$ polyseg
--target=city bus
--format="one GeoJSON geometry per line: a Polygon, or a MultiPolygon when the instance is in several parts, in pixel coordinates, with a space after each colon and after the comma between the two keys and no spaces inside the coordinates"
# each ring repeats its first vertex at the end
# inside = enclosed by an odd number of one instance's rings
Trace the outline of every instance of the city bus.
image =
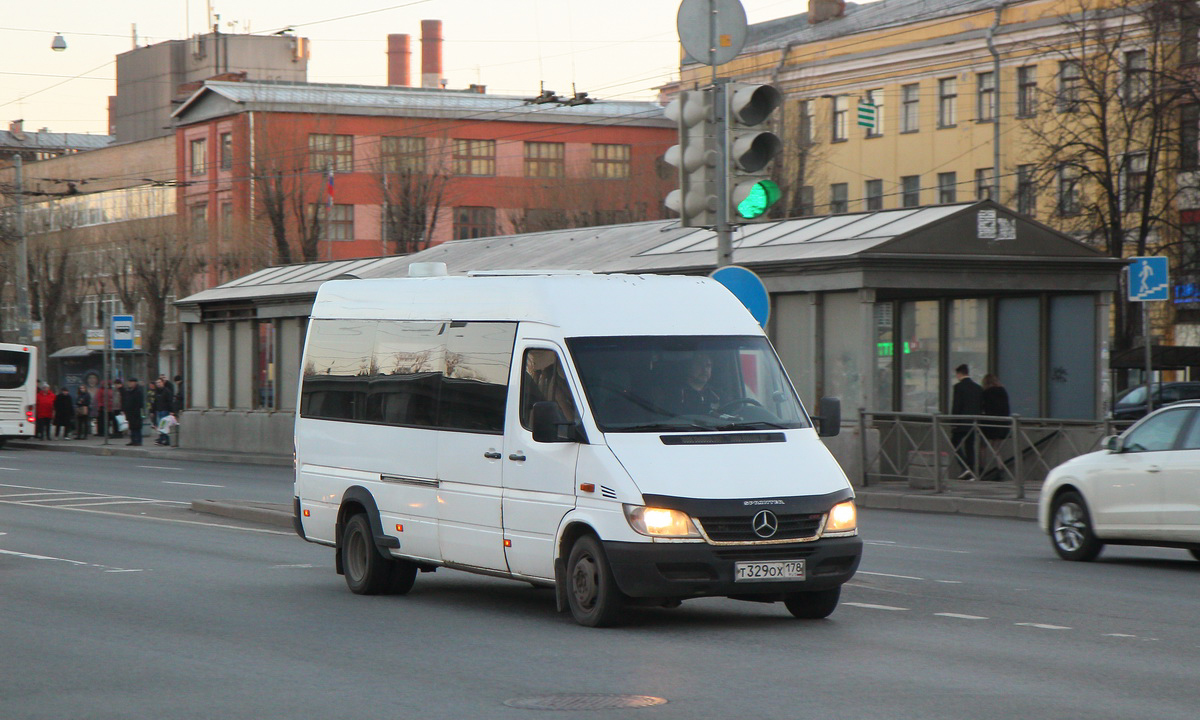
{"type": "Polygon", "coordinates": [[[37,348],[31,345],[0,343],[0,448],[8,438],[29,438],[35,435],[35,398],[37,383],[37,348]]]}

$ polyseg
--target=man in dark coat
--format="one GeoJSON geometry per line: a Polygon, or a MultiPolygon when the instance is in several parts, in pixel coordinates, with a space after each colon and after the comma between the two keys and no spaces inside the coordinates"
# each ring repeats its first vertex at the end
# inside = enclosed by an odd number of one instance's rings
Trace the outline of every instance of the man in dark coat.
{"type": "MultiPolygon", "coordinates": [[[[983,415],[983,391],[981,386],[969,377],[969,367],[965,364],[961,364],[955,370],[957,381],[953,388],[951,415],[983,415]]],[[[959,478],[977,477],[976,458],[976,432],[972,423],[955,424],[950,437],[958,458],[964,469],[959,478]]]]}
{"type": "Polygon", "coordinates": [[[136,378],[129,378],[124,386],[124,390],[121,396],[122,410],[128,423],[130,435],[130,442],[126,445],[142,446],[142,434],[144,421],[143,414],[145,403],[145,397],[144,390],[140,387],[136,378]]]}

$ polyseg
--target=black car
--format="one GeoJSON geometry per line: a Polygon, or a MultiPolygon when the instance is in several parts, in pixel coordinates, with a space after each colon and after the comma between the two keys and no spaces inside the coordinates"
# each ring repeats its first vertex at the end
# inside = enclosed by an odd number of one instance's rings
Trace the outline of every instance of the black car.
{"type": "MultiPolygon", "coordinates": [[[[1177,401],[1200,398],[1200,382],[1170,382],[1153,385],[1153,405],[1155,409],[1177,401]]],[[[1124,392],[1117,400],[1112,411],[1112,419],[1117,420],[1136,420],[1146,415],[1146,389],[1144,385],[1139,385],[1124,392]]]]}

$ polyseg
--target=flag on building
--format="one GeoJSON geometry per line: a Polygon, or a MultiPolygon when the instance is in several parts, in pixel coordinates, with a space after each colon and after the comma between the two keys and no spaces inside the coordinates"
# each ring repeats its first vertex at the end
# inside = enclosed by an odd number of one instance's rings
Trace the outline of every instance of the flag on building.
{"type": "Polygon", "coordinates": [[[331,211],[334,203],[334,172],[332,168],[329,168],[327,172],[327,180],[326,184],[327,198],[327,205],[331,211]]]}

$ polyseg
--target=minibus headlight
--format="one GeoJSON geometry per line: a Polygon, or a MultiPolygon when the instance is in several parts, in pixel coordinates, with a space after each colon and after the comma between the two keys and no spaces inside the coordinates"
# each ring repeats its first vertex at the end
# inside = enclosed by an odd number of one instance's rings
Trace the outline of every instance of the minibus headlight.
{"type": "Polygon", "coordinates": [[[830,511],[824,532],[825,535],[842,533],[851,534],[857,530],[857,516],[856,507],[853,500],[849,500],[834,506],[830,511]]]}
{"type": "Polygon", "coordinates": [[[700,537],[699,533],[691,519],[686,513],[670,509],[625,505],[624,510],[626,517],[632,528],[638,533],[653,537],[700,537]]]}

